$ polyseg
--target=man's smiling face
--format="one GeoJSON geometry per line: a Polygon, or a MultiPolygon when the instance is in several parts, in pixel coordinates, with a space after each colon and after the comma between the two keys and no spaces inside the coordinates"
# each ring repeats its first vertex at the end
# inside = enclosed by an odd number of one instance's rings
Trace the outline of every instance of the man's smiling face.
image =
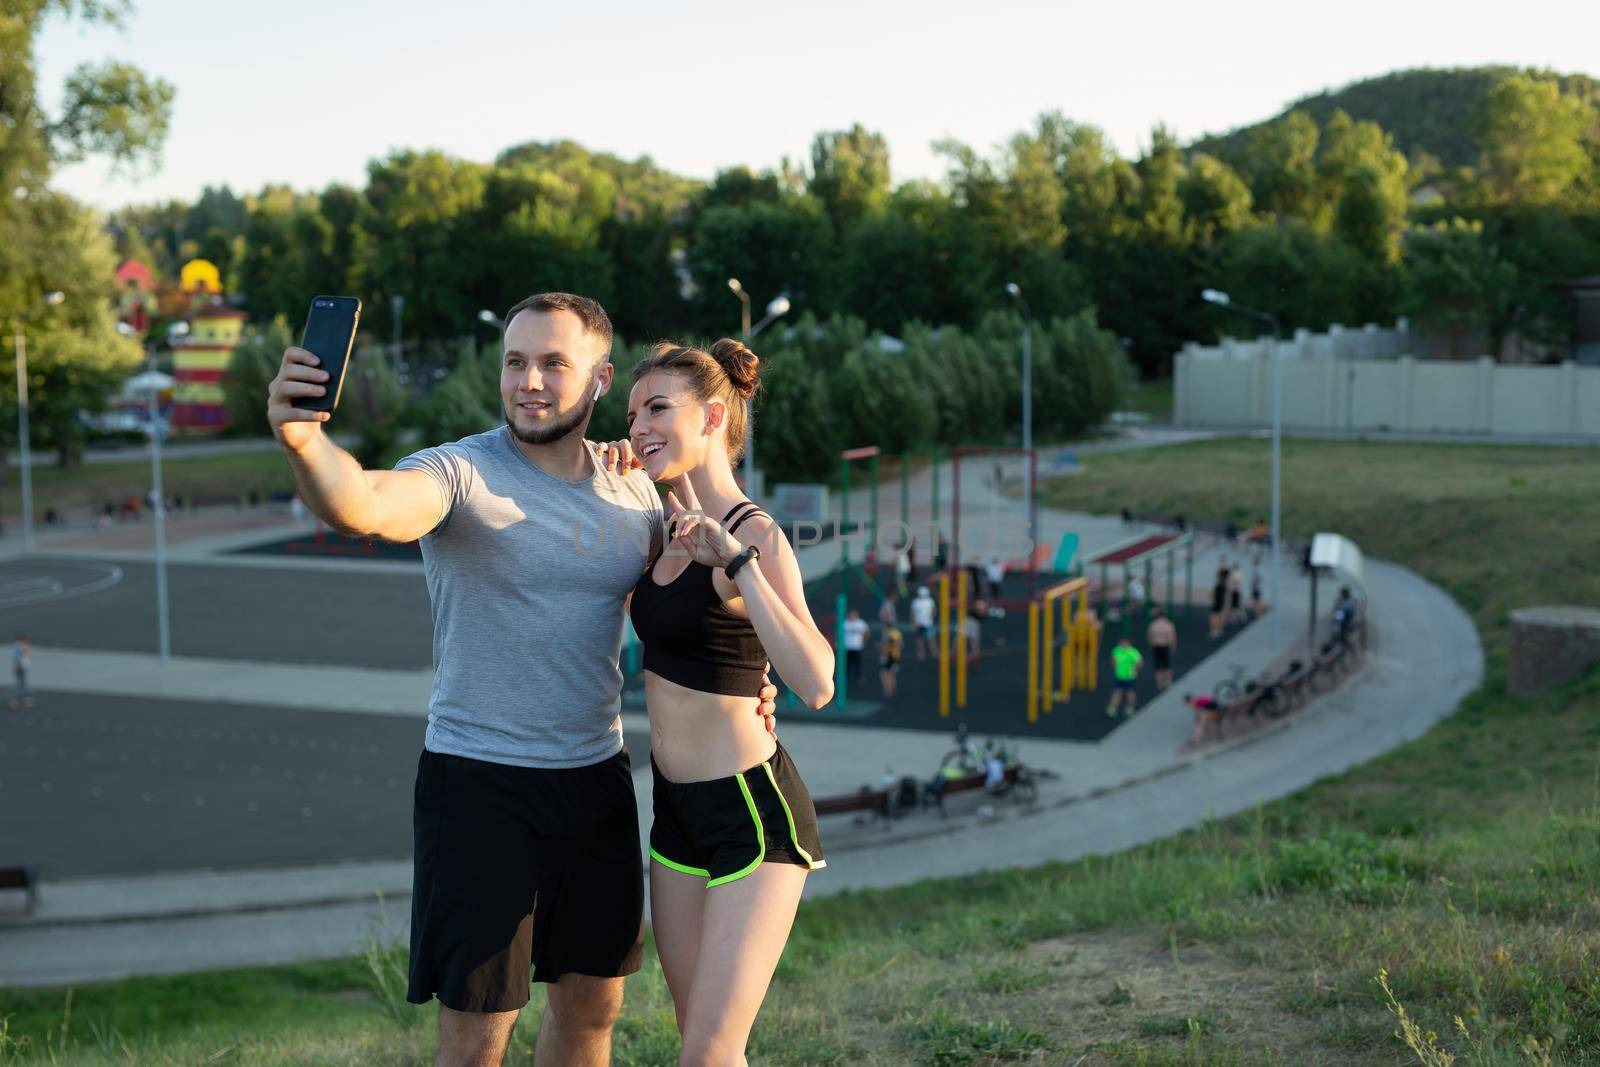
{"type": "Polygon", "coordinates": [[[597,337],[585,329],[579,317],[566,310],[541,311],[528,308],[518,313],[506,326],[500,382],[504,418],[513,434],[524,443],[539,445],[551,443],[585,427],[595,402],[595,383],[608,387],[613,371],[597,337]]]}

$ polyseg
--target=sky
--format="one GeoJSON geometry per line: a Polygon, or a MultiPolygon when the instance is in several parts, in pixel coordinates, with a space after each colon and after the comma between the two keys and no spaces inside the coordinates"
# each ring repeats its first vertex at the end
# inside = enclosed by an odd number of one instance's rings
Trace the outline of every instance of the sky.
{"type": "Polygon", "coordinates": [[[1247,2],[1041,3],[1022,0],[752,4],[620,0],[597,6],[505,0],[350,0],[196,3],[142,0],[120,32],[52,19],[37,39],[42,99],[53,109],[64,77],[81,62],[114,59],[134,63],[177,88],[171,127],[159,169],[133,176],[113,174],[101,159],[61,169],[54,184],[97,207],[197,197],[203,186],[227,184],[241,194],[274,182],[312,190],[335,180],[361,186],[367,162],[401,148],[433,148],[484,162],[515,143],[568,139],[628,158],[646,155],[675,172],[702,179],[740,163],[759,169],[807,159],[814,134],[859,123],[887,137],[894,181],[944,176],[933,142],[951,137],[986,153],[1050,109],[1103,128],[1124,155],[1137,156],[1160,121],[1185,140],[1266,118],[1300,96],[1399,68],[1506,64],[1599,74],[1600,4],[1564,0],[1440,6],[1408,0],[1349,0],[1339,5],[1247,2]]]}

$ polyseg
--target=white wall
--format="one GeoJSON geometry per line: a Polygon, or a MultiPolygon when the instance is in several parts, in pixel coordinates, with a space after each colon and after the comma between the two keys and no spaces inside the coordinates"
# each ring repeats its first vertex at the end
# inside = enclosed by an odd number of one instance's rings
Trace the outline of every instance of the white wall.
{"type": "MultiPolygon", "coordinates": [[[[1500,364],[1486,357],[1473,361],[1430,361],[1399,354],[1410,337],[1403,319],[1395,329],[1332,330],[1322,336],[1299,330],[1294,339],[1276,343],[1283,374],[1283,424],[1291,429],[1372,431],[1377,430],[1531,436],[1579,436],[1600,439],[1600,367],[1570,363],[1537,366],[1500,364]]],[[[1175,359],[1175,419],[1181,426],[1256,427],[1269,425],[1271,410],[1271,341],[1225,341],[1217,346],[1188,345],[1175,359]]]]}

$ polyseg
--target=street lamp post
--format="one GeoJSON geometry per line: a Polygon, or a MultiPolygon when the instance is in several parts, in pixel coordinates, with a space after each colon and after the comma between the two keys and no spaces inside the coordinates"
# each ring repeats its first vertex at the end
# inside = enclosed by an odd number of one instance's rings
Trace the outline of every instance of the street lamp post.
{"type": "MultiPolygon", "coordinates": [[[[743,338],[746,344],[764,328],[791,309],[791,301],[782,292],[771,300],[762,319],[752,325],[750,315],[750,298],[737,278],[729,278],[727,285],[741,302],[741,326],[743,338]]],[[[743,479],[746,492],[755,494],[755,480],[754,454],[755,448],[753,406],[747,417],[745,449],[743,463],[743,479]]]]}
{"type": "Polygon", "coordinates": [[[1269,593],[1271,605],[1269,624],[1269,638],[1272,649],[1275,654],[1279,647],[1280,584],[1281,454],[1282,379],[1282,361],[1278,343],[1281,336],[1281,327],[1278,319],[1270,313],[1234,303],[1227,293],[1206,288],[1201,294],[1203,300],[1269,324],[1271,328],[1272,389],[1271,466],[1271,558],[1269,577],[1269,593]]]}
{"type": "MultiPolygon", "coordinates": [[[[1033,470],[1032,445],[1031,337],[1031,316],[1029,307],[1017,282],[1006,283],[1005,292],[1019,304],[1023,318],[1022,347],[1022,447],[1025,459],[1033,470]]],[[[1029,547],[1030,561],[1029,574],[1033,573],[1032,561],[1036,547],[1036,538],[1033,479],[1031,475],[1024,478],[1025,490],[1025,511],[1028,528],[1027,538],[1029,547]]]]}
{"type": "MultiPolygon", "coordinates": [[[[25,340],[23,330],[23,315],[19,315],[14,322],[14,345],[18,401],[18,429],[21,471],[21,486],[24,552],[31,553],[34,549],[31,448],[29,422],[29,407],[25,340]]],[[[35,311],[61,304],[66,299],[62,291],[52,291],[45,296],[35,311]]]]}

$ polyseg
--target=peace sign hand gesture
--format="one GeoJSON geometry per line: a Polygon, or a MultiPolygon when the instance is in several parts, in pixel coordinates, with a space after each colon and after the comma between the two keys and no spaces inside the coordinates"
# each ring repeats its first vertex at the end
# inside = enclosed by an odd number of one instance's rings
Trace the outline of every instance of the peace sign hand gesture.
{"type": "Polygon", "coordinates": [[[683,475],[674,481],[674,489],[669,489],[667,496],[667,526],[671,539],[671,546],[677,546],[690,555],[693,560],[709,567],[724,567],[743,551],[745,547],[717,521],[704,513],[687,476],[683,475]]]}

